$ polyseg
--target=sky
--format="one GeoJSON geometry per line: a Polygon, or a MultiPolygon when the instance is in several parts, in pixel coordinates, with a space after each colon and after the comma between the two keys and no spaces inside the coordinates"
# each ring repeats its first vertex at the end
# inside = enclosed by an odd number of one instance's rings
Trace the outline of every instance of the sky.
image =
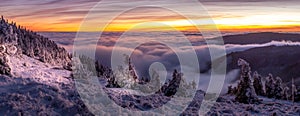
{"type": "MultiPolygon", "coordinates": [[[[80,31],[97,31],[101,28],[105,28],[105,31],[125,31],[130,29],[141,23],[147,23],[140,27],[136,27],[140,30],[167,30],[172,27],[178,30],[195,30],[195,26],[188,21],[187,18],[177,12],[154,6],[149,6],[155,3],[184,10],[186,15],[193,17],[188,19],[190,20],[206,22],[204,21],[210,18],[202,16],[198,11],[201,6],[195,4],[190,0],[108,0],[29,0],[0,0],[0,11],[3,16],[11,21],[15,21],[18,24],[26,27],[35,31],[78,31],[83,21],[86,22],[86,27],[82,27],[80,31]],[[120,12],[122,10],[122,14],[118,15],[113,21],[109,23],[108,27],[105,27],[107,23],[104,20],[109,17],[120,12]],[[134,7],[139,6],[137,8],[124,12],[123,9],[129,7],[134,7]],[[91,18],[85,18],[89,12],[91,18]],[[97,3],[100,7],[94,7],[97,3]]],[[[206,11],[211,17],[218,28],[222,31],[279,31],[298,32],[300,29],[300,0],[226,0],[198,0],[205,7],[206,11]]]]}

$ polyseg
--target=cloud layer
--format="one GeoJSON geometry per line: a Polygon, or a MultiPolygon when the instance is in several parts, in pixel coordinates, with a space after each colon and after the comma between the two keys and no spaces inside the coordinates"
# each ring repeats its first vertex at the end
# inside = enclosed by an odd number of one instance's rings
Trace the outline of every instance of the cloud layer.
{"type": "MultiPolygon", "coordinates": [[[[193,52],[191,49],[183,49],[186,47],[182,47],[180,51],[174,51],[165,45],[158,42],[154,42],[146,43],[141,45],[136,48],[116,47],[115,44],[120,34],[108,33],[103,38],[99,40],[96,53],[96,58],[103,64],[110,67],[111,58],[111,54],[113,50],[126,52],[130,51],[134,51],[131,58],[132,58],[133,63],[137,70],[139,76],[149,77],[149,69],[151,65],[156,62],[159,62],[164,65],[167,71],[169,76],[174,69],[180,69],[180,63],[177,54],[179,53],[183,54],[187,54],[186,57],[193,52]]],[[[210,75],[210,65],[211,59],[209,50],[213,50],[222,49],[222,46],[218,45],[210,45],[210,49],[204,42],[198,41],[194,41],[193,47],[196,52],[199,61],[200,69],[199,71],[192,68],[188,68],[191,73],[201,73],[200,78],[200,87],[204,89],[207,87],[210,75]]],[[[300,46],[300,42],[280,41],[272,41],[267,43],[261,44],[248,44],[244,45],[232,44],[228,44],[224,45],[226,49],[227,54],[234,52],[239,52],[254,48],[264,47],[271,46],[300,46]]],[[[65,47],[71,52],[72,48],[73,38],[75,37],[75,33],[42,33],[42,34],[51,38],[59,44],[65,47]]],[[[235,78],[238,74],[238,70],[233,70],[228,73],[226,77],[226,82],[224,86],[230,84],[234,84],[235,78]]],[[[83,41],[87,44],[97,43],[97,39],[90,38],[83,41]]],[[[141,38],[141,36],[135,35],[136,41],[142,41],[146,38],[141,38]]],[[[165,38],[169,40],[168,41],[172,42],[172,36],[168,35],[171,37],[165,38]]],[[[86,37],[87,37],[93,33],[86,33],[86,37]]],[[[190,67],[187,63],[184,67],[190,67]]],[[[191,37],[192,41],[196,38],[191,37]]],[[[179,44],[180,44],[180,41],[175,41],[179,44]]],[[[131,43],[134,41],[126,41],[131,43]]],[[[194,36],[191,33],[190,36],[194,36]]],[[[186,77],[188,81],[189,77],[186,77]]],[[[165,33],[161,33],[164,34],[169,35],[165,33]]]]}

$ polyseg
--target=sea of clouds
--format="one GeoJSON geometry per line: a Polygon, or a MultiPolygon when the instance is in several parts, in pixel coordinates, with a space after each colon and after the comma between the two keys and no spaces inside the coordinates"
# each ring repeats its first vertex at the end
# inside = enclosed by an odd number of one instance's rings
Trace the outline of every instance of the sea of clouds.
{"type": "MultiPolygon", "coordinates": [[[[211,59],[210,50],[222,51],[222,49],[226,48],[226,53],[229,54],[235,52],[240,52],[254,48],[264,47],[271,46],[299,46],[300,42],[282,41],[271,41],[267,43],[259,44],[248,44],[244,45],[234,44],[219,45],[213,44],[207,45],[205,41],[200,34],[184,34],[184,38],[182,34],[176,34],[168,32],[160,32],[158,35],[158,32],[152,33],[134,33],[123,36],[119,33],[110,32],[112,33],[104,33],[101,37],[97,38],[89,38],[94,37],[99,33],[81,33],[80,39],[77,39],[88,46],[83,49],[89,51],[88,45],[97,44],[95,56],[103,64],[107,66],[111,66],[111,56],[113,50],[126,53],[127,52],[132,51],[131,59],[139,76],[149,77],[149,69],[151,64],[159,62],[159,63],[163,64],[168,73],[169,77],[174,69],[180,69],[180,63],[178,58],[178,54],[184,54],[185,58],[189,58],[189,55],[195,53],[198,59],[200,70],[196,70],[191,67],[188,63],[183,64],[191,73],[196,75],[201,72],[200,76],[199,87],[205,91],[210,80],[210,62],[217,58],[222,57],[222,53],[214,59],[211,59]],[[163,44],[158,41],[152,41],[144,43],[143,42],[144,41],[152,38],[160,38],[155,40],[164,40],[164,43],[178,44],[179,48],[175,50],[163,44]],[[180,38],[189,40],[192,46],[192,50],[190,46],[181,46],[186,44],[182,44],[185,42],[180,40],[180,38]],[[127,44],[133,44],[135,43],[143,43],[136,48],[126,47],[127,44]],[[118,42],[125,46],[117,46],[116,43],[118,42]],[[124,38],[131,38],[127,39],[122,40],[124,38]]],[[[40,33],[49,38],[65,48],[72,53],[74,38],[76,38],[76,33],[40,33]]],[[[239,70],[233,70],[228,72],[226,76],[224,85],[224,89],[230,84],[234,84],[237,77],[239,73],[239,70]]],[[[188,76],[193,76],[191,75],[185,75],[188,76]]],[[[189,82],[188,77],[186,77],[189,82]]],[[[220,78],[222,77],[220,74],[220,78]]]]}

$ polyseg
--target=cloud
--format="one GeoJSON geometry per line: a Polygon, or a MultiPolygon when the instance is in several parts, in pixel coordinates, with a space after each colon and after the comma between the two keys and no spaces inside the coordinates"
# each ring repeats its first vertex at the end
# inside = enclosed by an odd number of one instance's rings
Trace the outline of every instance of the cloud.
{"type": "Polygon", "coordinates": [[[227,52],[227,53],[238,52],[247,50],[253,48],[263,47],[272,46],[280,46],[278,47],[283,46],[300,46],[300,42],[283,41],[282,41],[270,41],[272,42],[261,44],[251,44],[243,45],[233,44],[229,44],[225,45],[227,52]]]}
{"type": "MultiPolygon", "coordinates": [[[[236,86],[238,80],[237,79],[240,70],[238,69],[234,69],[236,70],[233,70],[229,72],[225,75],[219,75],[214,75],[215,78],[224,78],[224,76],[226,77],[225,78],[224,83],[220,83],[223,84],[221,92],[221,94],[225,94],[228,90],[228,87],[229,85],[236,86]]],[[[206,91],[208,87],[213,87],[212,88],[212,91],[218,91],[218,89],[213,86],[215,85],[211,85],[209,86],[209,82],[211,81],[211,74],[204,73],[206,74],[200,74],[200,78],[198,86],[198,90],[199,89],[206,91]]]]}
{"type": "Polygon", "coordinates": [[[201,2],[283,2],[288,1],[286,2],[299,1],[297,0],[226,0],[228,1],[220,0],[198,0],[201,2]]]}
{"type": "MultiPolygon", "coordinates": [[[[0,8],[1,6],[0,12],[11,20],[17,21],[23,25],[32,27],[40,31],[48,31],[43,29],[48,29],[40,27],[40,25],[48,25],[52,24],[51,31],[58,30],[63,30],[62,27],[70,26],[66,29],[75,31],[78,29],[80,22],[84,19],[88,12],[94,15],[91,19],[89,19],[91,29],[87,31],[95,30],[97,27],[93,26],[102,26],[104,25],[101,19],[110,16],[114,13],[122,11],[123,8],[145,5],[143,7],[139,7],[126,13],[114,22],[118,24],[135,23],[150,21],[172,21],[184,19],[176,13],[160,8],[154,8],[154,6],[146,6],[155,3],[182,9],[186,11],[185,13],[191,16],[198,14],[199,17],[194,18],[199,19],[208,18],[206,17],[200,17],[201,13],[194,11],[197,6],[193,6],[192,2],[184,0],[174,2],[174,0],[155,1],[143,0],[102,0],[102,6],[99,8],[95,8],[94,13],[89,10],[101,0],[47,0],[43,1],[33,0],[7,0],[5,1],[1,1],[0,8]],[[36,26],[35,23],[39,23],[36,26]]],[[[286,1],[282,0],[275,0],[271,1],[263,0],[231,0],[227,1],[219,0],[199,0],[214,18],[218,19],[229,18],[240,18],[255,15],[259,12],[263,15],[274,14],[271,12],[277,12],[283,14],[299,15],[298,0],[290,0],[286,1]],[[268,3],[268,6],[264,5],[268,3]]],[[[297,23],[297,19],[288,19],[292,22],[297,23]]],[[[183,29],[188,27],[182,26],[183,29]]]]}
{"type": "MultiPolygon", "coordinates": [[[[156,62],[160,62],[166,66],[168,71],[171,71],[175,69],[179,69],[180,64],[178,58],[177,54],[183,54],[187,59],[194,51],[188,46],[184,46],[180,47],[177,51],[174,51],[168,47],[163,44],[156,42],[149,42],[141,45],[136,48],[116,47],[117,52],[119,50],[125,53],[129,51],[134,51],[136,52],[132,57],[133,62],[136,66],[142,72],[147,72],[149,67],[152,63],[156,62]]],[[[261,44],[249,44],[245,45],[233,44],[227,44],[224,46],[216,45],[212,45],[208,46],[204,44],[196,44],[193,47],[199,60],[200,70],[197,72],[202,72],[204,73],[208,71],[210,67],[211,57],[210,50],[221,51],[225,46],[227,54],[234,52],[239,52],[254,48],[272,46],[299,46],[300,42],[278,41],[272,41],[272,42],[261,44]]],[[[110,66],[111,53],[117,40],[120,35],[113,33],[107,33],[97,42],[98,38],[88,38],[93,34],[98,34],[96,33],[84,33],[79,40],[86,45],[90,45],[98,43],[97,51],[96,54],[99,60],[105,65],[110,66]]],[[[50,38],[66,48],[71,52],[72,48],[73,40],[75,37],[74,33],[43,33],[41,34],[50,38]]],[[[139,38],[139,35],[135,41],[143,41],[144,38],[139,38]]],[[[223,57],[216,52],[217,57],[215,58],[223,57]]],[[[175,41],[179,44],[180,44],[180,41],[175,41]]],[[[172,39],[169,40],[172,42],[172,39]]],[[[147,74],[149,73],[142,73],[147,74]]]]}
{"type": "MultiPolygon", "coordinates": [[[[189,56],[192,52],[189,46],[182,46],[178,51],[173,51],[168,47],[163,44],[156,42],[150,42],[141,45],[136,48],[116,47],[115,48],[116,51],[123,52],[125,53],[131,51],[135,51],[131,58],[136,69],[140,77],[149,77],[149,70],[150,66],[154,63],[159,62],[165,66],[169,77],[170,77],[174,69],[180,69],[180,63],[177,54],[183,54],[189,60],[189,56]]],[[[199,60],[200,72],[191,67],[191,64],[184,64],[184,68],[185,66],[191,74],[185,75],[185,78],[189,81],[192,76],[196,76],[197,73],[201,72],[200,77],[199,88],[206,90],[210,79],[210,65],[211,59],[209,50],[219,50],[225,46],[216,45],[210,45],[210,49],[204,44],[198,44],[192,47],[196,50],[196,53],[199,60]]],[[[103,64],[107,66],[111,66],[111,54],[115,43],[120,34],[116,33],[106,33],[106,36],[102,37],[103,41],[99,42],[96,53],[96,58],[103,64]]],[[[234,44],[225,44],[227,54],[234,52],[239,52],[247,50],[254,48],[272,46],[300,46],[300,42],[280,41],[273,41],[268,43],[260,44],[248,44],[244,45],[234,44]]],[[[72,48],[73,39],[76,33],[41,33],[50,38],[66,48],[71,52],[72,48]]],[[[222,92],[223,93],[227,91],[227,86],[235,83],[237,77],[239,73],[239,70],[233,70],[228,72],[226,76],[225,81],[222,92]]],[[[90,44],[95,43],[96,38],[91,38],[87,39],[82,39],[83,43],[90,44]]],[[[89,37],[92,33],[87,33],[81,38],[89,37]]],[[[223,75],[217,75],[220,79],[223,75]]],[[[143,38],[136,37],[139,39],[137,40],[142,40],[143,38]]],[[[117,62],[125,62],[121,60],[117,62]]],[[[87,51],[91,49],[86,48],[87,51]]],[[[179,43],[181,41],[176,41],[179,43]]],[[[189,63],[193,63],[192,61],[189,63]]],[[[122,56],[122,54],[119,55],[122,56]]]]}

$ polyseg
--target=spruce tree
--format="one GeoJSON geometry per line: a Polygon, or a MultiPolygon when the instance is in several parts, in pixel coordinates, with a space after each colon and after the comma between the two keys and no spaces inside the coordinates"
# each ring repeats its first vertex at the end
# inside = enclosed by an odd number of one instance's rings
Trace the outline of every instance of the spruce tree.
{"type": "Polygon", "coordinates": [[[265,95],[264,88],[263,90],[263,85],[261,80],[261,76],[255,71],[253,75],[254,80],[253,83],[254,88],[256,93],[258,94],[256,95],[261,95],[261,96],[265,95]]]}
{"type": "Polygon", "coordinates": [[[240,82],[239,82],[238,86],[235,100],[242,103],[246,103],[249,104],[259,102],[259,100],[256,93],[252,83],[250,79],[251,77],[251,68],[248,63],[244,60],[243,59],[239,59],[238,61],[238,65],[241,66],[240,82]]]}
{"type": "Polygon", "coordinates": [[[233,90],[232,85],[229,85],[228,88],[227,94],[233,94],[233,90]]]}
{"type": "Polygon", "coordinates": [[[295,96],[297,95],[297,89],[295,85],[294,84],[294,78],[292,81],[292,93],[291,98],[294,104],[295,100],[295,96]]]}
{"type": "Polygon", "coordinates": [[[287,87],[286,86],[283,90],[283,96],[282,94],[283,98],[281,99],[288,100],[289,100],[290,96],[289,92],[289,88],[287,87]]]}
{"type": "Polygon", "coordinates": [[[274,96],[276,99],[280,99],[283,98],[283,95],[282,92],[283,94],[282,81],[280,77],[276,77],[274,85],[274,96]]]}
{"type": "Polygon", "coordinates": [[[272,98],[274,97],[274,91],[275,87],[274,84],[274,80],[272,74],[269,74],[269,75],[266,80],[265,84],[266,94],[267,97],[272,98]]]}
{"type": "Polygon", "coordinates": [[[175,69],[173,73],[172,78],[169,82],[170,83],[165,83],[158,92],[155,93],[160,93],[166,96],[170,97],[176,94],[176,92],[177,92],[180,85],[181,80],[183,75],[184,74],[180,73],[175,69]]]}

